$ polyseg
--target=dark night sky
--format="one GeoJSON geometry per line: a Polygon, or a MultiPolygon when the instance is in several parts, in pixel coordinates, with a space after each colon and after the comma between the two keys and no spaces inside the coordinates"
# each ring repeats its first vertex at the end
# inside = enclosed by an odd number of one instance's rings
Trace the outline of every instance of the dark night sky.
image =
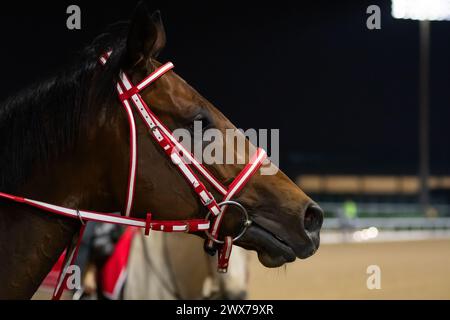
{"type": "MultiPolygon", "coordinates": [[[[253,7],[231,2],[224,4],[180,5],[166,2],[162,4],[152,3],[153,7],[161,9],[168,34],[168,44],[161,60],[172,60],[176,66],[175,70],[225,113],[238,127],[281,128],[281,167],[293,175],[300,173],[379,173],[412,174],[416,172],[418,153],[418,21],[394,20],[390,14],[390,1],[313,1],[295,6],[277,1],[275,6],[253,7]],[[370,31],[366,27],[366,9],[369,4],[379,4],[382,10],[381,30],[370,31]]],[[[136,2],[86,1],[40,1],[33,4],[22,3],[2,5],[0,24],[2,47],[0,58],[3,77],[0,98],[4,98],[27,84],[37,80],[64,66],[77,51],[110,23],[129,17],[136,2]],[[70,4],[79,4],[82,11],[82,31],[70,31],[65,28],[66,8],[70,4]]],[[[450,22],[433,22],[431,34],[431,172],[450,174],[449,124],[450,114],[450,22]]]]}

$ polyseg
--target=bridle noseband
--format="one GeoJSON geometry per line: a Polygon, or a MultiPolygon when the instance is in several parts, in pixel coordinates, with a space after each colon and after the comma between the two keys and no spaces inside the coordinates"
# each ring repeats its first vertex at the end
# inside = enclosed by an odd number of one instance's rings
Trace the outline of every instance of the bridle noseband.
{"type": "MultiPolygon", "coordinates": [[[[130,129],[130,161],[127,190],[124,212],[123,217],[112,214],[66,208],[47,203],[0,192],[0,198],[6,199],[35,207],[44,211],[80,220],[83,224],[78,237],[80,241],[85,227],[85,222],[92,221],[121,224],[122,225],[143,228],[147,236],[151,230],[167,232],[193,232],[204,231],[208,238],[206,245],[209,249],[215,251],[214,243],[220,247],[218,258],[218,271],[226,273],[233,243],[243,236],[251,224],[251,220],[244,206],[230,199],[236,196],[259,169],[267,157],[266,153],[263,149],[259,148],[244,168],[231,183],[227,188],[221,184],[208,169],[196,160],[194,156],[183,147],[168,129],[151,110],[139,93],[145,89],[173,68],[173,64],[169,62],[161,66],[136,85],[133,85],[128,76],[122,70],[116,87],[119,98],[126,113],[130,129]],[[139,219],[130,217],[132,210],[135,191],[137,164],[137,137],[135,120],[132,105],[148,129],[149,134],[171,160],[174,165],[180,172],[197,195],[202,205],[207,209],[208,213],[204,219],[197,219],[168,221],[152,220],[152,214],[147,212],[146,219],[139,219]],[[218,239],[219,231],[225,213],[229,206],[237,207],[245,217],[242,229],[236,237],[227,236],[222,240],[218,239]],[[217,201],[213,195],[201,181],[197,174],[200,174],[222,197],[221,202],[217,201]]],[[[74,262],[79,244],[71,248],[66,255],[65,265],[59,278],[57,287],[53,297],[57,299],[61,296],[64,286],[60,285],[67,279],[67,267],[74,262]]],[[[100,64],[105,65],[112,52],[107,52],[100,57],[100,64]]]]}

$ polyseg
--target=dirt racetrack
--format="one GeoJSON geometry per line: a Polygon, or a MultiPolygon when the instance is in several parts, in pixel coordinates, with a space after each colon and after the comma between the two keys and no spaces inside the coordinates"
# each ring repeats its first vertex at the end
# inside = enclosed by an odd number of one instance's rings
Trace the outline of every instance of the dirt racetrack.
{"type": "Polygon", "coordinates": [[[450,240],[427,240],[417,241],[370,243],[328,244],[322,245],[316,255],[306,260],[298,261],[284,268],[274,269],[267,269],[261,266],[255,254],[251,258],[251,264],[249,298],[254,299],[450,299],[450,240]],[[367,277],[366,270],[369,265],[378,265],[381,269],[381,289],[369,290],[366,285],[367,277]]]}

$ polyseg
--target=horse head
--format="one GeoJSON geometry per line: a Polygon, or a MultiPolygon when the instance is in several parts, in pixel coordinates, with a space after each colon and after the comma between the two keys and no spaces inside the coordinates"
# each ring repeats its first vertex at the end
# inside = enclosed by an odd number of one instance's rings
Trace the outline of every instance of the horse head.
{"type": "MultiPolygon", "coordinates": [[[[234,199],[247,209],[253,222],[246,233],[235,243],[245,248],[257,251],[260,262],[267,267],[278,267],[297,258],[308,258],[319,248],[319,234],[323,218],[323,211],[303,191],[272,163],[268,162],[264,166],[274,173],[269,175],[255,174],[244,188],[234,199]]],[[[149,136],[148,130],[141,119],[136,120],[138,163],[136,176],[135,199],[132,211],[134,216],[151,211],[155,218],[181,220],[204,217],[206,213],[201,203],[192,190],[161,149],[149,136]]],[[[172,70],[157,80],[148,88],[141,92],[142,98],[168,129],[173,130],[183,128],[192,133],[195,122],[201,122],[203,130],[213,129],[226,136],[228,130],[237,128],[219,110],[172,70]]],[[[123,39],[116,39],[116,45],[113,45],[111,59],[104,68],[114,70],[124,70],[133,83],[137,83],[162,65],[157,59],[159,53],[165,46],[166,36],[159,12],[150,14],[144,5],[139,5],[123,39]]],[[[110,151],[109,158],[111,197],[118,199],[117,203],[124,203],[124,189],[127,184],[127,169],[129,165],[129,126],[124,112],[118,101],[109,107],[112,115],[107,123],[110,131],[108,136],[117,139],[115,148],[110,151]]],[[[234,179],[243,168],[243,163],[210,163],[205,165],[221,183],[226,184],[234,179]]],[[[230,209],[220,231],[222,235],[232,235],[239,232],[240,220],[238,213],[230,209]]],[[[232,148],[235,158],[248,159],[255,147],[246,139],[244,155],[237,146],[232,148]]],[[[225,138],[224,142],[212,141],[225,151],[229,152],[225,138]]],[[[198,143],[205,148],[204,142],[192,140],[192,144],[198,143]]],[[[103,76],[101,71],[97,77],[103,76]]]]}

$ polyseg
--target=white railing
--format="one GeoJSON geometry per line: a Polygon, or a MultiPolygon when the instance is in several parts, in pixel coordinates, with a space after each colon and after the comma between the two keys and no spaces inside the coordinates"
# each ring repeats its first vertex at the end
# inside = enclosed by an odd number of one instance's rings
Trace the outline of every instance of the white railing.
{"type": "MultiPolygon", "coordinates": [[[[374,215],[374,216],[382,214],[405,214],[426,215],[421,213],[421,209],[419,205],[414,203],[360,203],[356,202],[358,210],[358,212],[364,212],[365,214],[374,215]]],[[[334,216],[338,217],[340,212],[343,210],[343,202],[319,202],[321,208],[326,212],[333,213],[334,216]]],[[[450,205],[446,204],[437,204],[432,206],[436,215],[440,217],[450,217],[450,205]]]]}
{"type": "MultiPolygon", "coordinates": [[[[407,217],[409,218],[359,218],[355,219],[350,222],[352,226],[357,229],[361,229],[375,227],[379,229],[402,230],[413,230],[437,229],[441,230],[446,229],[450,229],[450,217],[440,218],[407,217]]],[[[323,229],[337,229],[341,228],[342,224],[347,222],[345,220],[338,218],[324,218],[323,229]]]]}

